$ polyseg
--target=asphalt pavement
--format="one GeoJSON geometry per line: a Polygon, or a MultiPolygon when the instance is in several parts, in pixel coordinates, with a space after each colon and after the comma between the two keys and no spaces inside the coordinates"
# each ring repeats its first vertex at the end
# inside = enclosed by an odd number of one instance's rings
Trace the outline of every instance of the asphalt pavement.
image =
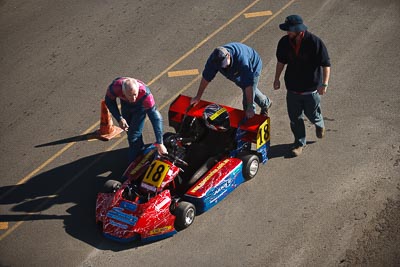
{"type": "MultiPolygon", "coordinates": [[[[76,0],[56,1],[43,0],[23,1],[0,0],[0,154],[0,266],[181,266],[400,266],[400,220],[400,96],[398,89],[400,82],[400,54],[397,47],[400,41],[400,2],[396,0],[328,0],[158,1],[80,1],[76,0]],[[169,104],[179,94],[193,96],[196,92],[206,59],[215,47],[231,41],[242,42],[255,48],[264,60],[259,88],[272,99],[270,160],[262,166],[256,177],[238,188],[216,207],[196,218],[192,226],[170,238],[150,244],[119,244],[104,238],[96,227],[94,213],[96,194],[106,180],[119,178],[126,167],[127,143],[125,134],[107,142],[94,139],[93,132],[99,128],[100,103],[110,82],[117,76],[131,76],[146,82],[150,87],[163,116],[165,131],[169,131],[167,112],[169,104]],[[314,127],[306,121],[308,145],[299,158],[288,158],[287,153],[293,139],[286,110],[285,88],[274,91],[272,86],[276,61],[275,54],[277,42],[285,34],[277,27],[290,14],[300,14],[309,29],[324,41],[329,51],[332,66],[328,92],[322,98],[322,109],[327,128],[326,139],[316,139],[314,127]],[[173,76],[174,71],[182,71],[187,75],[173,76]]],[[[241,90],[219,74],[206,90],[202,99],[241,108],[241,90]]],[[[154,136],[150,122],[145,124],[144,134],[145,142],[154,142],[154,136]]]]}

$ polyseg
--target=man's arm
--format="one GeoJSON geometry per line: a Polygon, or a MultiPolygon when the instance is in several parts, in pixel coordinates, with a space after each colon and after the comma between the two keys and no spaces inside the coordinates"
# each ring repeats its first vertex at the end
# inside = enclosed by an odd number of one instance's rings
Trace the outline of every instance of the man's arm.
{"type": "Polygon", "coordinates": [[[328,66],[324,67],[322,67],[323,73],[322,81],[322,85],[318,88],[318,92],[321,96],[322,95],[326,93],[329,82],[330,74],[330,67],[328,66]]]}
{"type": "Polygon", "coordinates": [[[159,154],[168,154],[167,150],[163,143],[163,130],[162,117],[158,110],[157,111],[156,106],[153,106],[153,107],[149,109],[146,111],[149,118],[153,127],[156,139],[156,143],[157,149],[159,154]]]}
{"type": "Polygon", "coordinates": [[[112,99],[107,94],[105,97],[105,102],[110,112],[113,116],[119,123],[121,115],[121,114],[118,107],[117,103],[116,98],[112,99]]]}
{"type": "Polygon", "coordinates": [[[200,100],[203,94],[209,83],[206,79],[202,78],[202,79],[199,86],[196,96],[192,98],[190,104],[193,105],[197,105],[200,100]]]}
{"type": "Polygon", "coordinates": [[[122,117],[119,109],[117,104],[116,97],[112,95],[109,91],[111,89],[108,89],[108,90],[105,97],[105,102],[108,109],[114,118],[115,118],[118,123],[120,128],[121,128],[125,131],[127,131],[129,127],[129,125],[126,120],[122,117]]]}
{"type": "Polygon", "coordinates": [[[253,105],[254,101],[253,96],[253,90],[254,90],[252,85],[245,87],[245,94],[247,103],[246,104],[246,108],[245,113],[247,118],[252,118],[254,115],[255,114],[253,105]]]}
{"type": "Polygon", "coordinates": [[[275,90],[281,89],[280,88],[280,77],[285,65],[285,64],[282,63],[278,61],[276,66],[275,77],[273,86],[275,90]]]}

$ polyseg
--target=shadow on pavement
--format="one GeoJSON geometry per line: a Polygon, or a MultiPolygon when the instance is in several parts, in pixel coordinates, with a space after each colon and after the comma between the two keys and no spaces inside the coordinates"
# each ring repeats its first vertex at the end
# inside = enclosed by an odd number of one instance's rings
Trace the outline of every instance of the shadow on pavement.
{"type": "MultiPolygon", "coordinates": [[[[285,158],[293,158],[293,157],[290,152],[293,147],[293,143],[288,143],[290,144],[283,144],[273,145],[271,146],[269,151],[268,152],[268,158],[270,159],[282,157],[285,158]]],[[[307,145],[311,145],[316,142],[314,141],[307,141],[307,145]]]]}
{"type": "MultiPolygon", "coordinates": [[[[127,160],[128,148],[113,151],[101,153],[86,157],[45,172],[33,177],[24,184],[0,187],[0,205],[11,205],[11,211],[8,215],[0,214],[0,221],[12,223],[23,221],[46,220],[64,220],[65,231],[73,237],[101,250],[109,250],[118,251],[138,247],[145,244],[137,242],[122,244],[109,240],[103,237],[95,222],[95,206],[97,193],[101,190],[104,183],[110,179],[121,181],[121,177],[127,166],[127,160]],[[70,204],[75,204],[66,210],[64,215],[51,214],[48,210],[55,205],[70,204]]],[[[269,158],[286,157],[291,148],[292,144],[280,144],[271,146],[269,153],[269,158]]]]}
{"type": "Polygon", "coordinates": [[[91,133],[76,136],[59,140],[58,140],[51,142],[38,145],[35,146],[35,148],[58,145],[63,144],[74,142],[87,141],[96,139],[101,140],[98,135],[96,131],[91,133]]]}
{"type": "Polygon", "coordinates": [[[121,177],[127,166],[127,157],[128,153],[127,148],[102,153],[83,158],[40,174],[32,178],[25,183],[20,185],[6,186],[0,188],[0,205],[15,205],[11,207],[11,214],[5,215],[0,215],[0,221],[12,223],[22,221],[47,220],[64,220],[65,231],[73,237],[89,244],[99,249],[117,251],[137,247],[141,245],[136,242],[128,244],[120,244],[109,240],[103,237],[95,222],[95,207],[97,192],[100,191],[105,181],[110,179],[121,180],[121,177]],[[72,202],[74,205],[66,210],[66,215],[46,214],[46,211],[55,205],[67,204],[72,202]]]}

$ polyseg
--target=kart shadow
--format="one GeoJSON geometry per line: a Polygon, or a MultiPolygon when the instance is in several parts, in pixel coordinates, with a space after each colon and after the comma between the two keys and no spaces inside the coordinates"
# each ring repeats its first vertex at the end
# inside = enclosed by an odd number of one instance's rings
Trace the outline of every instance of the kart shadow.
{"type": "MultiPolygon", "coordinates": [[[[0,222],[8,222],[11,226],[18,222],[41,220],[63,220],[65,231],[69,235],[90,245],[100,250],[107,250],[118,251],[140,247],[149,244],[135,241],[125,244],[118,243],[104,238],[95,222],[95,211],[96,197],[105,182],[110,179],[121,181],[121,177],[127,166],[127,148],[88,156],[39,174],[33,177],[24,184],[0,187],[0,205],[10,205],[8,214],[0,214],[0,222]],[[57,205],[69,205],[65,212],[52,208],[57,205]]],[[[291,144],[272,145],[269,152],[269,158],[286,157],[291,148],[291,144]]]]}
{"type": "MultiPolygon", "coordinates": [[[[121,180],[121,177],[127,166],[127,157],[128,153],[127,148],[108,152],[100,153],[80,159],[37,175],[33,177],[24,184],[0,187],[0,205],[10,205],[8,215],[0,214],[0,222],[9,222],[10,227],[17,222],[41,220],[63,220],[66,233],[77,239],[82,241],[99,249],[116,251],[128,249],[144,245],[137,242],[126,244],[121,244],[104,238],[95,222],[95,206],[97,193],[101,190],[104,182],[110,179],[117,180],[121,180]],[[56,205],[71,205],[64,212],[53,208],[56,205]]],[[[53,231],[58,232],[57,228],[53,231]]]]}

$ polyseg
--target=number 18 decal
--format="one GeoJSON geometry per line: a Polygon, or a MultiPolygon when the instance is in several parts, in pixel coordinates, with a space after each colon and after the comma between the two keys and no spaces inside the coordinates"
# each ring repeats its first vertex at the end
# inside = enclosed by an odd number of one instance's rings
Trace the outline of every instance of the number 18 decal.
{"type": "Polygon", "coordinates": [[[257,149],[261,147],[270,140],[270,118],[269,118],[258,128],[257,137],[257,143],[256,147],[257,149]]]}
{"type": "Polygon", "coordinates": [[[155,159],[149,167],[144,177],[143,182],[154,186],[158,188],[160,186],[168,172],[170,167],[169,165],[161,161],[155,159]]]}

